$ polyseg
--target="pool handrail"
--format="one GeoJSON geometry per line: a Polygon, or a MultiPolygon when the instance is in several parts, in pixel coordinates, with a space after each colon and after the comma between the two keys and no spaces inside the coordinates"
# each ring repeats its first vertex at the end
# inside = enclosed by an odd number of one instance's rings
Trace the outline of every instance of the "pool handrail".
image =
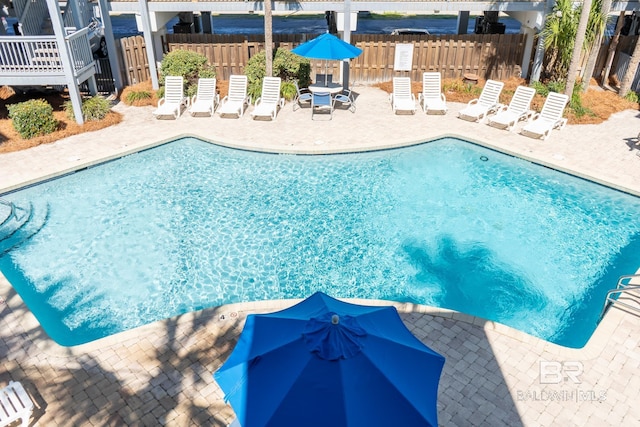
{"type": "Polygon", "coordinates": [[[613,305],[618,305],[630,310],[640,313],[640,274],[633,275],[624,275],[619,278],[616,288],[608,291],[606,295],[604,305],[599,318],[601,320],[604,316],[608,308],[613,305]],[[637,305],[632,305],[623,301],[619,301],[619,295],[626,294],[632,296],[637,305]],[[629,283],[634,279],[638,279],[638,284],[633,284],[629,283]]]}

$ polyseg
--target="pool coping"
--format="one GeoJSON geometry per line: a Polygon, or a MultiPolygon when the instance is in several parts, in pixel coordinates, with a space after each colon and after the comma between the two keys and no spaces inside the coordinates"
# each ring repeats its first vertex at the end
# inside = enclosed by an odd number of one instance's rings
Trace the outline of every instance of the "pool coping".
{"type": "Polygon", "coordinates": [[[397,149],[430,143],[445,138],[454,138],[545,167],[635,196],[640,197],[640,191],[600,178],[589,173],[562,166],[556,163],[546,161],[481,140],[453,133],[447,133],[426,139],[415,140],[403,143],[375,144],[364,147],[332,147],[312,150],[306,149],[280,147],[282,148],[262,147],[235,141],[221,141],[212,139],[193,133],[182,133],[155,142],[127,148],[114,154],[83,161],[33,179],[22,181],[0,189],[0,197],[28,186],[34,185],[88,168],[121,158],[185,138],[194,138],[223,147],[247,151],[270,154],[297,155],[324,155],[358,153],[397,149]]]}

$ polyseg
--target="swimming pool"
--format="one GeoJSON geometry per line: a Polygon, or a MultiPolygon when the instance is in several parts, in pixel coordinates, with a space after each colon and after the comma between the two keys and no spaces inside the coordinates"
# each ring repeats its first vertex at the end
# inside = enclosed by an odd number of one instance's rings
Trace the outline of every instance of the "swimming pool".
{"type": "Polygon", "coordinates": [[[305,156],[263,154],[224,148],[192,138],[187,138],[2,196],[27,210],[31,203],[31,217],[20,233],[34,236],[0,256],[0,268],[51,337],[62,346],[76,345],[178,314],[228,303],[266,299],[303,298],[318,290],[339,297],[372,298],[412,302],[448,308],[500,322],[546,340],[572,347],[582,347],[595,328],[606,290],[614,286],[619,276],[637,271],[640,246],[640,202],[637,198],[452,138],[401,149],[345,155],[305,156]]]}

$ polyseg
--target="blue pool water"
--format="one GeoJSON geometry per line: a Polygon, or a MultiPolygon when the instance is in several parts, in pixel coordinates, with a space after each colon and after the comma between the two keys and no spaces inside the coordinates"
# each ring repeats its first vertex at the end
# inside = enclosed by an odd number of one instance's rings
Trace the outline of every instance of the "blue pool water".
{"type": "Polygon", "coordinates": [[[48,333],[59,345],[75,345],[179,314],[228,303],[257,300],[306,297],[319,290],[337,297],[375,298],[439,306],[498,321],[538,337],[570,347],[582,347],[595,329],[606,290],[615,286],[618,276],[636,272],[640,250],[640,199],[455,139],[448,138],[409,148],[368,153],[325,156],[271,155],[230,149],[187,138],[2,196],[31,212],[30,220],[9,239],[0,240],[0,254],[23,236],[34,236],[0,256],[0,268],[48,333]]]}

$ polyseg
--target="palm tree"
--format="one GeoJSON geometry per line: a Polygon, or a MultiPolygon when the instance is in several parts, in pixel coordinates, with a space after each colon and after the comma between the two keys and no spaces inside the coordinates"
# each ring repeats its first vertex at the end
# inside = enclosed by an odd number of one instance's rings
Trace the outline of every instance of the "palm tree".
{"type": "Polygon", "coordinates": [[[623,78],[620,86],[619,95],[623,97],[627,95],[631,89],[632,84],[637,70],[640,63],[640,38],[639,36],[635,46],[627,69],[623,78]]]}
{"type": "Polygon", "coordinates": [[[596,37],[597,31],[603,31],[606,23],[606,16],[602,14],[599,2],[604,0],[595,0],[596,4],[591,7],[592,0],[586,0],[584,5],[574,8],[572,0],[558,0],[552,10],[545,18],[545,26],[541,34],[544,38],[545,58],[545,68],[543,77],[548,80],[563,81],[569,74],[569,69],[572,65],[576,68],[573,73],[573,83],[567,82],[574,86],[582,46],[588,47],[592,46],[596,37]],[[586,6],[590,12],[585,18],[587,22],[585,30],[581,31],[582,35],[581,39],[577,41],[578,29],[581,23],[581,11],[586,6]],[[576,63],[572,64],[573,59],[576,63]]]}
{"type": "Polygon", "coordinates": [[[581,56],[581,52],[585,49],[586,35],[590,12],[591,10],[592,0],[583,0],[583,4],[580,13],[580,17],[576,33],[576,37],[574,42],[571,59],[566,81],[565,92],[570,98],[572,96],[574,87],[576,82],[577,74],[581,56]]]}
{"type": "Polygon", "coordinates": [[[553,80],[558,81],[563,80],[566,75],[571,57],[572,48],[575,38],[577,23],[577,15],[571,0],[558,0],[550,13],[545,18],[545,25],[541,33],[544,41],[545,54],[543,80],[553,80]]]}
{"type": "Polygon", "coordinates": [[[609,75],[612,63],[615,55],[616,49],[619,39],[620,34],[624,23],[625,11],[621,11],[617,22],[615,31],[612,39],[609,44],[607,57],[605,63],[604,67],[601,74],[601,81],[603,86],[608,85],[609,83],[609,75]]]}
{"type": "Polygon", "coordinates": [[[265,48],[265,68],[266,76],[273,77],[273,43],[272,20],[272,9],[271,0],[264,0],[264,14],[265,48]]]}
{"type": "Polygon", "coordinates": [[[592,7],[592,11],[596,11],[599,9],[600,13],[591,13],[589,25],[592,29],[594,39],[589,52],[589,56],[583,74],[583,79],[586,83],[583,88],[584,93],[589,88],[589,83],[591,79],[599,53],[609,14],[611,7],[612,0],[595,0],[592,7]],[[594,21],[600,18],[600,20],[592,23],[592,18],[594,21]]]}

